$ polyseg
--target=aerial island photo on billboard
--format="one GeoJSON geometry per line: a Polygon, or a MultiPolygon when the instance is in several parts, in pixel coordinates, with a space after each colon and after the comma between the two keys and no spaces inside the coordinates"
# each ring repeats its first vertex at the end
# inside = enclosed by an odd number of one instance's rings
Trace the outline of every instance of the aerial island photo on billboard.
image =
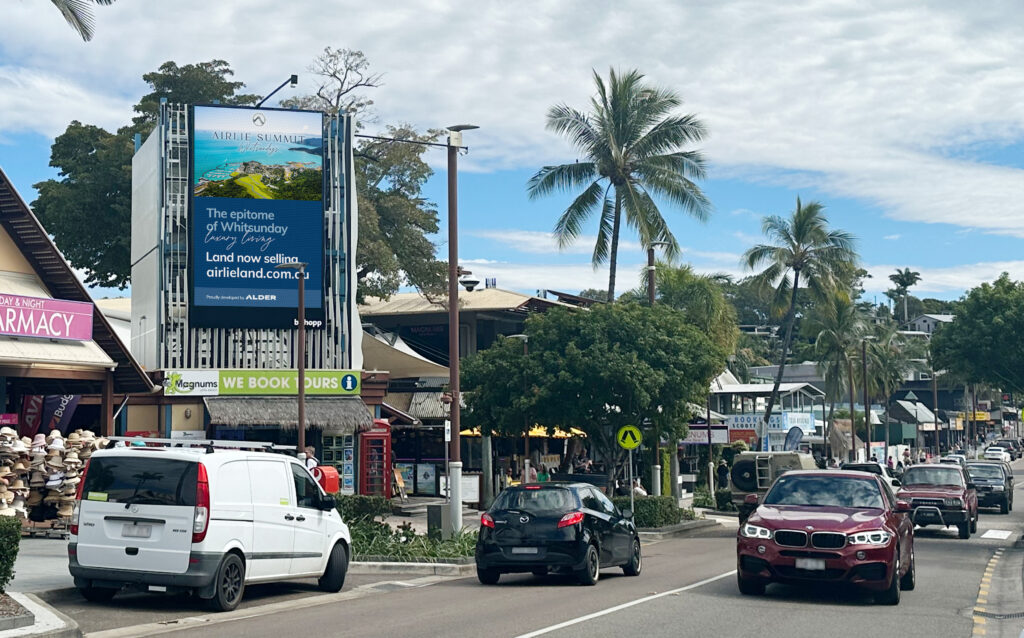
{"type": "Polygon", "coordinates": [[[196,106],[194,118],[194,195],[198,197],[318,201],[323,197],[323,139],[321,114],[301,111],[259,110],[196,106]]]}

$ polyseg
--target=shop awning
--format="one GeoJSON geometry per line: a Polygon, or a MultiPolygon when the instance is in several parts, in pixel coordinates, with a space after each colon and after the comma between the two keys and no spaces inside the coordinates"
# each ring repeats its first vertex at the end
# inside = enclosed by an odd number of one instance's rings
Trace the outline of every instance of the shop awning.
{"type": "MultiPolygon", "coordinates": [[[[277,426],[290,429],[297,428],[297,417],[298,403],[296,397],[206,397],[204,401],[210,416],[211,425],[232,427],[253,426],[277,426]]],[[[325,434],[339,435],[350,434],[373,426],[371,412],[359,397],[307,397],[305,401],[307,427],[321,428],[325,434]]]]}
{"type": "Polygon", "coordinates": [[[902,400],[897,400],[892,411],[894,416],[901,421],[908,421],[915,424],[924,423],[934,423],[935,417],[933,413],[925,406],[918,402],[913,402],[902,400]]]}
{"type": "Polygon", "coordinates": [[[391,379],[408,378],[435,377],[449,377],[449,371],[447,367],[439,365],[417,354],[398,337],[394,337],[395,341],[393,345],[387,342],[384,337],[368,334],[364,334],[362,341],[363,363],[363,370],[374,370],[389,371],[391,379]]]}
{"type": "MultiPolygon", "coordinates": [[[[576,428],[570,428],[569,432],[556,428],[553,435],[549,435],[547,429],[541,426],[534,426],[530,431],[530,438],[548,438],[565,439],[575,437],[587,437],[585,432],[576,428]]],[[[460,430],[460,436],[477,437],[481,436],[480,427],[469,429],[460,430]]]]}

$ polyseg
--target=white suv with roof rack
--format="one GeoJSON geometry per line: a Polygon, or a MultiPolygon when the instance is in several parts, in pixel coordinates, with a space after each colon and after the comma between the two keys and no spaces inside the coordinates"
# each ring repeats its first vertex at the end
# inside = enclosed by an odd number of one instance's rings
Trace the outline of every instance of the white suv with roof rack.
{"type": "Polygon", "coordinates": [[[79,590],[90,601],[108,601],[124,587],[159,592],[192,592],[218,610],[229,611],[238,605],[247,584],[316,577],[322,590],[335,592],[343,588],[352,544],[349,531],[336,509],[334,498],[326,493],[300,461],[289,456],[250,449],[221,450],[217,446],[270,449],[270,445],[235,442],[183,442],[207,447],[119,447],[94,452],[78,487],[68,549],[70,571],[79,590]]]}

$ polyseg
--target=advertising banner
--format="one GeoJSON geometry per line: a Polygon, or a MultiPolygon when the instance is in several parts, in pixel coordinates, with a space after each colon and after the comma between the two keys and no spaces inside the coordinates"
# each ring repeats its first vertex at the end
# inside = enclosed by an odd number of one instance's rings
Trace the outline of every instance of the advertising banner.
{"type": "MultiPolygon", "coordinates": [[[[681,440],[681,443],[691,445],[707,445],[708,441],[708,432],[706,426],[698,426],[690,425],[687,437],[681,440]]],[[[726,444],[730,442],[730,431],[724,426],[713,426],[711,430],[711,440],[712,444],[726,444]]]]}
{"type": "Polygon", "coordinates": [[[52,430],[57,429],[64,435],[69,433],[72,418],[82,395],[30,395],[24,397],[21,423],[18,435],[32,437],[37,433],[47,434],[52,430]]]}
{"type": "Polygon", "coordinates": [[[86,341],[92,339],[93,313],[93,305],[90,303],[4,294],[0,294],[0,334],[4,335],[86,341]]]}
{"type": "MultiPolygon", "coordinates": [[[[773,431],[787,431],[792,427],[799,427],[806,433],[814,433],[814,422],[810,413],[792,412],[784,412],[780,414],[772,414],[769,419],[768,430],[773,431]]],[[[726,415],[726,423],[730,430],[755,430],[763,421],[763,414],[752,414],[726,415]]]]}
{"type": "Polygon", "coordinates": [[[192,119],[191,298],[191,324],[203,327],[287,327],[295,324],[298,301],[298,275],[296,270],[276,268],[283,263],[306,262],[305,302],[308,327],[323,327],[324,207],[323,115],[319,112],[203,106],[195,106],[192,119]]]}
{"type": "MultiPolygon", "coordinates": [[[[268,370],[236,369],[216,370],[167,370],[163,384],[165,395],[182,396],[194,396],[297,395],[298,385],[298,375],[296,369],[268,370]]],[[[327,395],[332,396],[359,395],[361,391],[360,372],[351,370],[307,370],[305,374],[306,395],[327,395]]]]}

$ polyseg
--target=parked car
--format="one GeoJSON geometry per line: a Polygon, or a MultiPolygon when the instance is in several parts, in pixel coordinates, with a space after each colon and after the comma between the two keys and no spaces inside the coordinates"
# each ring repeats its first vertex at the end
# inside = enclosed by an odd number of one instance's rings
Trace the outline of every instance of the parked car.
{"type": "Polygon", "coordinates": [[[885,604],[899,604],[901,590],[913,590],[916,583],[913,526],[909,519],[910,504],[896,499],[882,477],[871,472],[831,471],[791,471],[778,478],[762,500],[752,493],[747,500],[758,507],[740,527],[737,537],[737,576],[740,593],[747,595],[761,595],[768,583],[848,583],[875,592],[876,601],[885,604]]]}
{"type": "Polygon", "coordinates": [[[1013,470],[1008,462],[980,459],[975,461],[971,461],[972,464],[988,464],[995,465],[1001,468],[1007,478],[1011,491],[1015,488],[1015,479],[1013,470]]]}
{"type": "Polygon", "coordinates": [[[994,442],[995,445],[1005,448],[1011,455],[1014,460],[1021,458],[1024,449],[1019,441],[1015,439],[999,439],[994,442]]]}
{"type": "Polygon", "coordinates": [[[321,589],[335,593],[344,586],[352,538],[334,503],[299,460],[270,452],[225,451],[197,448],[126,447],[96,451],[90,459],[79,486],[70,526],[69,569],[76,587],[88,601],[108,601],[123,587],[155,592],[192,592],[218,610],[234,610],[250,583],[317,577],[321,589]]]}
{"type": "Polygon", "coordinates": [[[540,576],[554,570],[574,574],[583,585],[595,585],[602,567],[620,566],[627,576],[638,576],[642,567],[641,545],[631,510],[618,510],[609,498],[592,485],[583,483],[548,482],[511,487],[502,492],[488,511],[483,514],[475,554],[478,580],[483,584],[496,584],[503,573],[530,572],[540,576]]]}
{"type": "Polygon", "coordinates": [[[892,473],[888,467],[878,462],[868,462],[864,463],[847,463],[842,466],[842,470],[867,472],[881,476],[891,488],[899,487],[901,483],[892,473]]]}
{"type": "Polygon", "coordinates": [[[979,507],[998,507],[1003,515],[1012,510],[1014,492],[1011,480],[1007,475],[1004,468],[1000,465],[989,463],[969,462],[967,467],[969,476],[976,487],[979,507]]]}
{"type": "Polygon", "coordinates": [[[967,460],[966,456],[961,454],[950,454],[946,456],[939,459],[939,463],[945,463],[956,464],[962,467],[966,467],[967,460]]]}
{"type": "Polygon", "coordinates": [[[1012,459],[1011,455],[1005,448],[998,446],[989,446],[984,453],[984,458],[990,460],[997,460],[1009,463],[1012,459]]]}
{"type": "Polygon", "coordinates": [[[910,502],[912,510],[911,519],[914,524],[922,526],[939,524],[948,527],[952,525],[957,526],[960,539],[966,539],[977,530],[978,514],[978,501],[975,486],[971,481],[965,468],[950,464],[927,464],[913,466],[904,473],[902,484],[897,496],[910,502]]]}

